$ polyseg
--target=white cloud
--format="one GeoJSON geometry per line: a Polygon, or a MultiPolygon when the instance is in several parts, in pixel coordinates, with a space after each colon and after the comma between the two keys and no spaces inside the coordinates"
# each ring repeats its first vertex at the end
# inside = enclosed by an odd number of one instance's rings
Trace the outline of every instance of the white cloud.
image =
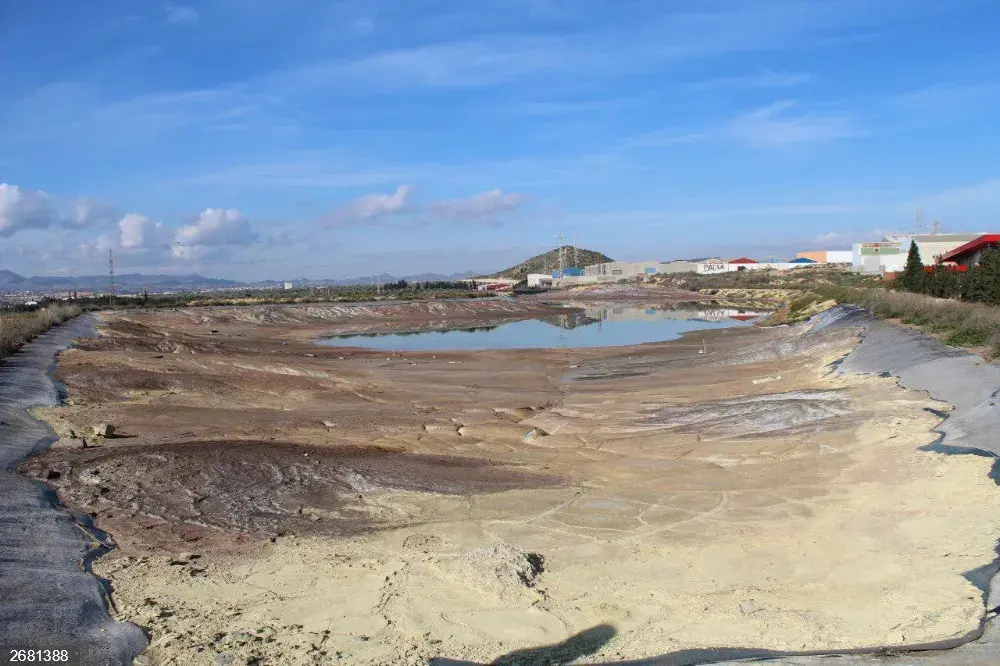
{"type": "Polygon", "coordinates": [[[17,186],[4,183],[0,183],[0,237],[8,237],[21,230],[33,228],[45,228],[60,222],[59,214],[51,199],[46,193],[39,190],[23,190],[17,186]]]}
{"type": "Polygon", "coordinates": [[[165,232],[162,224],[154,221],[144,216],[132,213],[125,216],[118,223],[120,233],[119,240],[120,247],[125,250],[146,249],[156,247],[164,247],[170,237],[165,232]]]}
{"type": "Polygon", "coordinates": [[[236,209],[210,209],[205,210],[194,224],[186,225],[179,229],[176,236],[176,243],[182,246],[195,246],[250,245],[258,241],[258,236],[252,229],[247,219],[236,209]]]}
{"type": "Polygon", "coordinates": [[[196,23],[199,19],[198,12],[192,7],[177,4],[167,3],[164,7],[167,17],[167,22],[180,24],[185,23],[196,23]]]}
{"type": "Polygon", "coordinates": [[[80,197],[75,201],[71,214],[67,219],[66,226],[81,228],[99,226],[107,226],[114,223],[119,217],[119,209],[114,205],[98,200],[86,197],[80,197]]]}
{"type": "Polygon", "coordinates": [[[830,142],[839,139],[858,137],[861,133],[850,116],[838,113],[815,111],[795,112],[796,103],[788,101],[782,101],[744,114],[730,120],[721,130],[724,135],[755,147],[771,147],[830,142]]]}
{"type": "Polygon", "coordinates": [[[99,200],[83,197],[77,199],[69,206],[65,199],[51,196],[40,190],[23,189],[15,185],[0,183],[0,236],[7,237],[25,229],[42,229],[57,226],[80,230],[87,228],[111,226],[117,219],[120,213],[115,206],[99,200]]]}
{"type": "Polygon", "coordinates": [[[460,221],[497,222],[498,216],[516,211],[522,205],[528,201],[528,196],[516,193],[503,193],[499,188],[464,198],[442,201],[431,204],[430,210],[431,217],[436,219],[460,221]]]}
{"type": "Polygon", "coordinates": [[[400,185],[393,194],[368,194],[353,200],[332,212],[320,221],[323,225],[336,227],[375,222],[381,219],[410,212],[412,208],[410,203],[413,190],[411,185],[400,185]]]}
{"type": "Polygon", "coordinates": [[[852,240],[854,234],[847,232],[826,232],[818,234],[815,238],[815,241],[819,243],[828,243],[846,241],[852,240]]]}

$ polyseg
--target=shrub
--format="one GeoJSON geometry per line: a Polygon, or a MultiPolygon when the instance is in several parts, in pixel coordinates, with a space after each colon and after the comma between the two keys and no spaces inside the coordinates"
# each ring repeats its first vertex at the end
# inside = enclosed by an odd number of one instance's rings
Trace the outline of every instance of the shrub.
{"type": "Polygon", "coordinates": [[[0,358],[4,358],[30,340],[57,324],[79,315],[81,311],[80,307],[54,304],[32,312],[0,313],[0,358]]]}

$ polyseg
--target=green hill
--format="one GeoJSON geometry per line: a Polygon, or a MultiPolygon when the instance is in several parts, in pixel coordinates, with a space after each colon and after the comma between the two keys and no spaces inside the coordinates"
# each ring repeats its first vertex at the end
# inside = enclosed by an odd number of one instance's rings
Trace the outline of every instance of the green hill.
{"type": "MultiPolygon", "coordinates": [[[[548,252],[533,257],[517,265],[508,268],[487,277],[516,279],[523,280],[531,273],[541,273],[550,274],[554,271],[559,269],[560,264],[559,253],[560,248],[556,248],[548,252]]],[[[599,252],[582,248],[577,248],[575,253],[576,263],[574,263],[574,248],[568,245],[562,246],[564,268],[575,267],[581,268],[592,265],[614,261],[611,258],[599,252]]]]}

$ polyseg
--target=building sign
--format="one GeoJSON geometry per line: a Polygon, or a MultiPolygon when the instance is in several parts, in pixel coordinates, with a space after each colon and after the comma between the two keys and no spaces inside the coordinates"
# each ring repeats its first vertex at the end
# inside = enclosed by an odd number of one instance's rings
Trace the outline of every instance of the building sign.
{"type": "Polygon", "coordinates": [[[901,252],[899,242],[884,242],[869,242],[859,243],[860,254],[863,256],[868,256],[880,254],[893,254],[901,252]]]}
{"type": "Polygon", "coordinates": [[[697,265],[696,272],[700,274],[727,272],[727,265],[724,263],[701,263],[697,265]]]}

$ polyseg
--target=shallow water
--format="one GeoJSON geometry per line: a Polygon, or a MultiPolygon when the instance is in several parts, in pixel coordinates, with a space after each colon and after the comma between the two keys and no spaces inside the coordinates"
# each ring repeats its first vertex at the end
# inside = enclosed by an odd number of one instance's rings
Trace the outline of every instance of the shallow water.
{"type": "Polygon", "coordinates": [[[617,346],[672,340],[689,331],[752,325],[766,313],[744,310],[657,306],[653,307],[602,307],[588,308],[584,311],[472,329],[420,331],[337,336],[320,340],[320,344],[335,346],[363,347],[384,350],[407,350],[414,351],[594,347],[617,346]]]}

